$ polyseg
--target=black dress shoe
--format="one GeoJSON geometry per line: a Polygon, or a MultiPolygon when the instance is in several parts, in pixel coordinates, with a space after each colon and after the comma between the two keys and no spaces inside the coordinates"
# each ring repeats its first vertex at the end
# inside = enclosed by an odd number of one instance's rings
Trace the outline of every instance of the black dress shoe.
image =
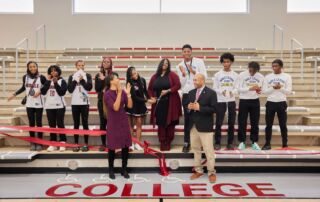
{"type": "Polygon", "coordinates": [[[188,153],[190,150],[190,145],[189,144],[185,144],[183,147],[182,152],[184,153],[188,153]]]}
{"type": "Polygon", "coordinates": [[[122,176],[127,179],[131,178],[130,177],[126,169],[123,169],[121,172],[121,176],[122,176]]]}
{"type": "Polygon", "coordinates": [[[221,145],[219,144],[215,144],[214,146],[214,150],[220,150],[221,149],[221,145]]]}
{"type": "Polygon", "coordinates": [[[227,144],[227,145],[226,149],[229,150],[234,150],[234,148],[233,144],[227,144]]]}
{"type": "Polygon", "coordinates": [[[115,175],[113,170],[109,170],[109,178],[111,179],[115,179],[115,175]]]}
{"type": "Polygon", "coordinates": [[[271,150],[271,145],[269,144],[265,144],[262,148],[262,150],[271,150]]]}

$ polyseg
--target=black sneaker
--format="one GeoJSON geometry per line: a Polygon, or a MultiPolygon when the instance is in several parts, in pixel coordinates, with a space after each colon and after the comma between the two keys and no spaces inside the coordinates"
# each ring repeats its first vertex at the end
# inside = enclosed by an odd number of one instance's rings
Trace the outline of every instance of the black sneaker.
{"type": "Polygon", "coordinates": [[[73,152],[79,152],[80,151],[80,147],[74,147],[73,150],[73,152]]]}
{"type": "Polygon", "coordinates": [[[37,144],[36,147],[36,151],[42,151],[43,150],[43,146],[39,144],[37,144]]]}
{"type": "Polygon", "coordinates": [[[262,148],[262,150],[271,150],[271,145],[269,144],[265,144],[262,148]]]}
{"type": "Polygon", "coordinates": [[[214,146],[214,150],[220,150],[221,149],[221,145],[219,144],[215,144],[214,146]]]}
{"type": "Polygon", "coordinates": [[[229,150],[234,150],[234,148],[233,144],[227,144],[226,149],[229,150]]]}
{"type": "Polygon", "coordinates": [[[30,151],[36,151],[36,144],[35,143],[31,143],[30,146],[30,151]]]}
{"type": "Polygon", "coordinates": [[[186,143],[185,143],[182,150],[183,153],[188,153],[190,150],[190,144],[186,143]]]}
{"type": "Polygon", "coordinates": [[[121,172],[121,176],[122,176],[127,179],[131,178],[130,177],[126,169],[123,169],[121,172]]]}
{"type": "Polygon", "coordinates": [[[109,170],[109,178],[111,179],[115,179],[115,175],[113,170],[109,170]]]}
{"type": "Polygon", "coordinates": [[[288,146],[289,145],[286,144],[282,145],[282,148],[288,148],[288,146]]]}
{"type": "Polygon", "coordinates": [[[86,145],[85,145],[81,147],[81,151],[84,152],[88,152],[89,151],[89,147],[86,145]]]}

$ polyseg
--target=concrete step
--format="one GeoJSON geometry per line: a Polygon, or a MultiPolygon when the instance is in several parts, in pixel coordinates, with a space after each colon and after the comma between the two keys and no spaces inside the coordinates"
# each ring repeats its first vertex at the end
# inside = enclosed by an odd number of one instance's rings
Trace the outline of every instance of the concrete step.
{"type": "Polygon", "coordinates": [[[316,126],[320,125],[320,116],[306,116],[304,117],[303,118],[303,124],[307,125],[316,126]]]}
{"type": "Polygon", "coordinates": [[[13,110],[12,108],[8,108],[3,106],[0,104],[0,106],[3,108],[0,108],[0,115],[3,116],[3,115],[8,116],[12,116],[13,110]]]}
{"type": "Polygon", "coordinates": [[[20,121],[19,117],[11,116],[5,116],[1,115],[0,118],[0,125],[20,125],[20,121]]]}
{"type": "Polygon", "coordinates": [[[293,100],[289,103],[295,106],[319,106],[320,108],[320,99],[309,99],[303,100],[305,99],[301,100],[298,99],[294,100],[293,100]]]}
{"type": "Polygon", "coordinates": [[[310,115],[316,116],[320,116],[320,107],[316,107],[312,106],[311,107],[307,106],[310,110],[310,115]]]}

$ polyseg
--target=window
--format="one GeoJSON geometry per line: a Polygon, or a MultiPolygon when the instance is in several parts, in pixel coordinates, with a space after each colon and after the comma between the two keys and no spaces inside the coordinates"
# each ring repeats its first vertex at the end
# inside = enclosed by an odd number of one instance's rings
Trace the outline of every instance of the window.
{"type": "Polygon", "coordinates": [[[33,0],[0,0],[0,14],[33,14],[34,10],[34,4],[33,0]]]}
{"type": "Polygon", "coordinates": [[[287,12],[290,13],[311,13],[320,12],[320,1],[318,0],[287,0],[287,12]]]}
{"type": "Polygon", "coordinates": [[[162,13],[248,13],[248,0],[162,0],[162,5],[161,9],[162,13]]]}
{"type": "Polygon", "coordinates": [[[104,13],[248,13],[248,0],[73,0],[73,12],[77,14],[104,13]]]}
{"type": "Polygon", "coordinates": [[[160,5],[159,0],[74,0],[73,11],[75,13],[159,13],[159,9],[160,5]]]}

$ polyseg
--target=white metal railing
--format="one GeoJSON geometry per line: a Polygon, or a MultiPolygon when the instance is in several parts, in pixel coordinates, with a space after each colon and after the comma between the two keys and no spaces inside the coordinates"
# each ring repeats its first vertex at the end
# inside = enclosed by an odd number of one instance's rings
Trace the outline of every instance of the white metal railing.
{"type": "Polygon", "coordinates": [[[6,88],[7,84],[6,79],[6,62],[10,61],[14,61],[14,58],[11,56],[2,56],[0,57],[0,61],[2,64],[2,85],[3,95],[7,95],[5,94],[6,92],[6,88]]]}
{"type": "Polygon", "coordinates": [[[47,41],[46,34],[46,26],[47,25],[44,24],[40,25],[40,26],[36,28],[35,32],[36,36],[36,61],[38,62],[39,46],[39,33],[42,29],[43,31],[43,46],[45,51],[46,49],[46,42],[47,44],[46,39],[47,41]]]}
{"type": "Polygon", "coordinates": [[[283,59],[283,55],[284,39],[284,29],[278,25],[276,24],[274,24],[273,29],[273,50],[275,50],[276,46],[276,31],[279,30],[281,34],[280,49],[281,47],[281,59],[283,59]]]}
{"type": "Polygon", "coordinates": [[[26,64],[29,60],[29,39],[26,37],[16,44],[16,59],[15,57],[16,61],[16,79],[18,79],[18,75],[19,61],[19,50],[21,47],[21,45],[26,44],[26,51],[27,57],[26,64]]]}
{"type": "Polygon", "coordinates": [[[295,48],[294,44],[298,45],[301,51],[301,61],[300,68],[301,78],[303,81],[304,77],[304,49],[303,44],[296,39],[295,38],[291,38],[290,41],[290,67],[292,70],[293,66],[293,58],[294,46],[295,48]]]}
{"type": "Polygon", "coordinates": [[[313,95],[314,97],[318,97],[318,81],[317,83],[318,77],[318,63],[320,60],[320,56],[309,56],[311,57],[307,57],[306,60],[306,61],[313,62],[314,64],[314,91],[313,95]]]}

